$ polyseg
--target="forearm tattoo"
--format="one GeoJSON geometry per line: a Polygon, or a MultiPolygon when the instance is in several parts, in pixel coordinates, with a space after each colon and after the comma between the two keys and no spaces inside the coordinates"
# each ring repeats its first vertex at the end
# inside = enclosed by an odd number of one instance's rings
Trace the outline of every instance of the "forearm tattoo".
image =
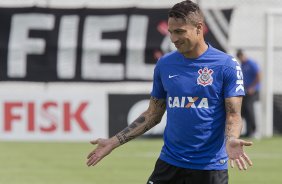
{"type": "Polygon", "coordinates": [[[238,138],[240,134],[242,127],[241,111],[242,99],[241,97],[234,97],[225,100],[226,118],[226,127],[225,131],[226,139],[228,140],[234,138],[238,138]]]}
{"type": "Polygon", "coordinates": [[[117,139],[118,139],[120,144],[123,144],[135,138],[140,135],[144,134],[145,132],[149,130],[160,122],[166,108],[166,103],[164,99],[157,99],[153,97],[151,97],[149,106],[148,110],[143,113],[134,121],[127,127],[116,135],[117,139]]]}

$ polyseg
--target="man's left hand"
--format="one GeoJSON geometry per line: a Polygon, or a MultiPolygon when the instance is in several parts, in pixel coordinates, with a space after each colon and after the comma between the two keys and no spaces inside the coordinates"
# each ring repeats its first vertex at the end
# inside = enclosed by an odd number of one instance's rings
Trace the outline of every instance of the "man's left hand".
{"type": "Polygon", "coordinates": [[[239,169],[240,170],[244,169],[245,171],[247,168],[247,164],[250,166],[254,165],[246,153],[244,152],[243,147],[246,146],[250,146],[254,143],[251,142],[236,138],[231,138],[227,140],[226,145],[227,153],[229,157],[231,167],[234,168],[234,161],[239,169]]]}

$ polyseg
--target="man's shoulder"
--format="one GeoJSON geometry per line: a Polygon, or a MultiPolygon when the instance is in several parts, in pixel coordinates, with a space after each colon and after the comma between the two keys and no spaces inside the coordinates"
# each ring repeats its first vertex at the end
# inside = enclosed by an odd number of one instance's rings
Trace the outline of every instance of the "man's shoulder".
{"type": "Polygon", "coordinates": [[[176,58],[182,55],[176,50],[173,51],[169,52],[165,54],[160,58],[165,59],[171,59],[176,58]]]}
{"type": "Polygon", "coordinates": [[[259,65],[258,64],[255,60],[251,59],[248,59],[247,65],[248,65],[250,69],[256,71],[257,73],[260,69],[259,65]]]}
{"type": "Polygon", "coordinates": [[[254,59],[250,58],[248,58],[249,64],[252,65],[257,65],[257,63],[254,59]]]}
{"type": "Polygon", "coordinates": [[[216,61],[217,65],[221,65],[229,67],[235,67],[240,65],[236,58],[231,55],[217,49],[211,46],[209,54],[207,57],[211,57],[212,58],[216,61]]]}
{"type": "Polygon", "coordinates": [[[164,64],[173,63],[175,61],[180,59],[181,58],[181,54],[179,52],[175,51],[171,51],[171,52],[165,54],[159,59],[157,64],[160,65],[164,64]]]}
{"type": "Polygon", "coordinates": [[[230,58],[230,55],[226,53],[211,46],[210,45],[210,50],[209,55],[215,57],[219,58],[220,59],[224,59],[222,60],[230,58]]]}

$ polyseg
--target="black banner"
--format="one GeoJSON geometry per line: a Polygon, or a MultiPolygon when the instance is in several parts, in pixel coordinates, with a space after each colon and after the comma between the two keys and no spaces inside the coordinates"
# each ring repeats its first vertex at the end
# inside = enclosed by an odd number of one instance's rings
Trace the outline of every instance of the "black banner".
{"type": "Polygon", "coordinates": [[[273,111],[273,129],[274,133],[278,133],[281,134],[282,132],[282,118],[281,120],[282,114],[282,95],[275,94],[274,97],[273,102],[274,100],[273,111]]]}
{"type": "MultiPolygon", "coordinates": [[[[37,81],[41,82],[58,81],[148,81],[152,79],[152,74],[155,63],[160,56],[173,49],[167,30],[167,15],[168,9],[148,9],[134,8],[112,9],[89,9],[85,8],[77,9],[56,9],[32,7],[26,8],[0,8],[0,19],[1,23],[0,36],[0,81],[37,81]]],[[[218,10],[224,18],[226,24],[213,25],[212,21],[207,21],[207,28],[205,32],[207,41],[218,48],[224,50],[226,46],[222,40],[227,40],[227,33],[221,33],[213,34],[213,30],[218,26],[219,28],[228,23],[231,16],[232,10],[218,10]],[[214,26],[209,29],[209,24],[214,26]],[[220,38],[219,42],[216,38],[220,38]]],[[[214,15],[214,20],[218,17],[214,15]]]]}
{"type": "MultiPolygon", "coordinates": [[[[122,130],[126,127],[131,123],[134,121],[128,123],[129,115],[129,114],[134,105],[141,101],[149,101],[150,96],[149,95],[141,94],[110,94],[109,97],[109,105],[108,103],[109,109],[109,137],[111,137],[122,130]]],[[[146,109],[145,107],[144,109],[139,109],[144,112],[146,109]]],[[[141,113],[135,116],[136,119],[142,112],[141,113]]],[[[148,108],[149,104],[147,104],[148,108]]]]}

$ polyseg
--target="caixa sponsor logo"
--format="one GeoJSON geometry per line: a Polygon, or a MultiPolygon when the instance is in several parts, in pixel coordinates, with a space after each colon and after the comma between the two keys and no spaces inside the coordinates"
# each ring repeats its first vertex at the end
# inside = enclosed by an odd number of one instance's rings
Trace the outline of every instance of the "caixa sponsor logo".
{"type": "Polygon", "coordinates": [[[169,108],[209,108],[208,98],[192,97],[183,96],[181,97],[169,97],[168,100],[168,104],[169,108]]]}

